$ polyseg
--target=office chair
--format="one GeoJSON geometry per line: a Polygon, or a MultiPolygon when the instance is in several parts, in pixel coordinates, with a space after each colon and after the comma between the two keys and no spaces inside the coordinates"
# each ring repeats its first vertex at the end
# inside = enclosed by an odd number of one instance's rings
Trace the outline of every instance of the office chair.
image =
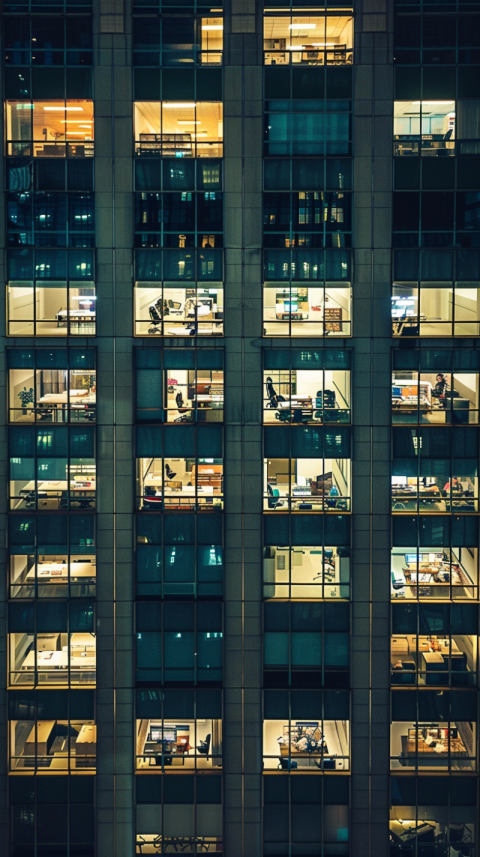
{"type": "Polygon", "coordinates": [[[147,332],[150,334],[160,333],[158,327],[162,322],[162,316],[158,311],[156,305],[151,305],[149,308],[149,315],[152,323],[147,332]]]}
{"type": "Polygon", "coordinates": [[[200,740],[200,744],[197,747],[198,754],[205,755],[207,760],[209,759],[209,753],[211,738],[211,734],[207,734],[205,741],[200,740]]]}
{"type": "Polygon", "coordinates": [[[267,484],[268,508],[274,509],[280,506],[284,506],[283,501],[280,500],[280,493],[278,488],[274,488],[269,484],[267,484]]]}
{"type": "Polygon", "coordinates": [[[292,770],[297,769],[298,765],[297,761],[288,758],[280,757],[279,762],[278,769],[283,770],[288,770],[288,771],[292,770]]]}

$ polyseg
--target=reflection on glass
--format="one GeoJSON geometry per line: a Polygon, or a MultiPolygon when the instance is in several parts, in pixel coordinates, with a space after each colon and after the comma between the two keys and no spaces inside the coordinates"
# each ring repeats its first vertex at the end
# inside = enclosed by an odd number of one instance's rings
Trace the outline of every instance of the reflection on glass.
{"type": "Polygon", "coordinates": [[[310,547],[266,546],[263,555],[263,595],[264,599],[277,598],[349,598],[350,586],[350,549],[346,547],[310,547]]]}
{"type": "Polygon", "coordinates": [[[264,459],[264,509],[273,511],[278,509],[304,511],[350,511],[350,459],[302,459],[264,459]]]}

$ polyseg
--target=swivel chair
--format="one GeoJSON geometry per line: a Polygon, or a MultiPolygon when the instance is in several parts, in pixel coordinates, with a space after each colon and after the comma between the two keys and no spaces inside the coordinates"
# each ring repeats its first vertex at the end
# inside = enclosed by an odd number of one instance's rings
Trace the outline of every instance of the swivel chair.
{"type": "Polygon", "coordinates": [[[211,739],[211,734],[209,733],[204,741],[200,740],[200,744],[197,747],[198,754],[205,755],[208,761],[209,756],[209,752],[211,739]]]}

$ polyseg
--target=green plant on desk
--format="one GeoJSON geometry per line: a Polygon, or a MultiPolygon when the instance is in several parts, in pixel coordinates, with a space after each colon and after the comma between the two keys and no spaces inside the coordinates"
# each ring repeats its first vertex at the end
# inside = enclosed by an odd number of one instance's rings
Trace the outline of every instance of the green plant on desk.
{"type": "Polygon", "coordinates": [[[23,415],[27,413],[27,407],[29,404],[33,404],[34,400],[34,392],[33,388],[29,388],[29,390],[25,387],[17,394],[20,399],[23,411],[23,415]]]}

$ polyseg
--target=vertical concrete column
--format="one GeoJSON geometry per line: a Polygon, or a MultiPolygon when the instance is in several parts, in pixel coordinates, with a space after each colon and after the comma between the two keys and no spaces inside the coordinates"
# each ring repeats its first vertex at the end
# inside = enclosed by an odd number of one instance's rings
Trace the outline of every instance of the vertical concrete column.
{"type": "Polygon", "coordinates": [[[261,612],[261,511],[262,505],[261,352],[250,342],[261,336],[262,302],[261,246],[262,238],[262,56],[261,52],[262,6],[254,0],[227,0],[225,10],[224,130],[226,279],[225,284],[225,336],[226,370],[225,452],[226,464],[225,493],[226,530],[225,595],[225,711],[224,736],[225,806],[225,853],[230,857],[261,854],[262,627],[261,612]]]}
{"type": "Polygon", "coordinates": [[[97,462],[98,484],[97,519],[97,717],[98,739],[97,782],[97,849],[105,857],[130,857],[134,853],[133,782],[134,756],[133,661],[133,514],[135,499],[133,449],[133,386],[132,363],[133,333],[133,208],[132,163],[133,151],[131,43],[127,28],[131,19],[122,15],[123,8],[114,9],[120,14],[108,15],[112,8],[101,0],[96,10],[95,99],[96,144],[95,161],[97,243],[97,462]]]}
{"type": "Polygon", "coordinates": [[[389,621],[390,599],[389,573],[390,555],[390,337],[391,251],[392,119],[393,71],[388,28],[391,24],[391,15],[384,0],[364,0],[355,6],[356,19],[354,85],[354,217],[353,221],[354,247],[353,322],[354,341],[353,396],[354,443],[352,476],[353,490],[352,683],[352,815],[351,848],[356,857],[384,854],[388,849],[389,751],[389,621]]]}

